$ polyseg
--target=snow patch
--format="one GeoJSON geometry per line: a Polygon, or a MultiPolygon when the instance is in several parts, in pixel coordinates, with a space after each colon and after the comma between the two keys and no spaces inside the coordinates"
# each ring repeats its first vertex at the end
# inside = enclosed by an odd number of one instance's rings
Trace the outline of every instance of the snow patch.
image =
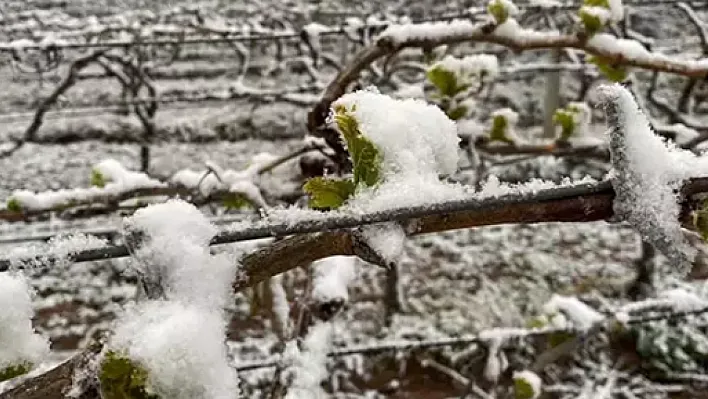
{"type": "Polygon", "coordinates": [[[16,366],[28,362],[39,365],[49,353],[49,343],[47,339],[36,333],[32,325],[33,310],[29,284],[23,275],[11,273],[0,273],[0,305],[3,309],[0,315],[0,371],[9,366],[16,366]]]}

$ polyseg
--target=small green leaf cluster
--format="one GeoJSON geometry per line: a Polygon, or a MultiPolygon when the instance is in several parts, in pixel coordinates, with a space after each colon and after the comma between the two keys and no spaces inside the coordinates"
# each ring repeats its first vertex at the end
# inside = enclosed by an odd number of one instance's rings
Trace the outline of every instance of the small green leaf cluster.
{"type": "Polygon", "coordinates": [[[99,376],[102,398],[107,399],[159,399],[159,396],[149,392],[147,385],[148,376],[147,371],[126,357],[113,351],[108,351],[105,355],[101,365],[99,376]]]}
{"type": "Polygon", "coordinates": [[[308,180],[303,187],[304,191],[310,196],[310,207],[317,209],[335,209],[343,205],[355,192],[359,187],[372,187],[379,183],[381,179],[382,156],[376,145],[364,136],[354,114],[356,109],[355,105],[350,111],[343,106],[335,107],[334,120],[346,144],[352,162],[353,170],[352,178],[339,179],[324,177],[316,177],[308,180]]]}
{"type": "Polygon", "coordinates": [[[6,206],[7,210],[14,213],[20,213],[23,211],[23,207],[21,203],[17,198],[11,197],[7,200],[6,206]]]}
{"type": "Polygon", "coordinates": [[[469,106],[464,104],[471,94],[482,90],[490,77],[494,76],[497,71],[497,60],[495,56],[487,54],[475,54],[460,59],[449,55],[431,65],[426,72],[426,79],[436,91],[429,95],[429,100],[439,106],[451,120],[459,120],[468,116],[470,111],[469,106]]]}
{"type": "Polygon", "coordinates": [[[8,380],[25,374],[29,372],[33,367],[32,363],[28,362],[24,362],[22,363],[10,365],[1,370],[0,371],[0,382],[8,380]]]}
{"type": "Polygon", "coordinates": [[[511,126],[515,122],[516,114],[509,109],[502,109],[492,113],[492,125],[488,135],[490,142],[497,142],[495,141],[506,143],[512,145],[515,143],[511,130],[511,126]]]}
{"type": "MultiPolygon", "coordinates": [[[[555,313],[551,314],[543,314],[533,318],[526,323],[526,327],[536,329],[549,328],[564,324],[566,319],[561,313],[555,313]]],[[[573,334],[566,332],[555,332],[547,335],[547,345],[551,348],[555,347],[573,338],[573,334]]]]}
{"type": "Polygon", "coordinates": [[[579,10],[578,15],[584,28],[585,33],[590,37],[601,31],[605,27],[606,23],[597,13],[590,11],[594,8],[601,8],[610,11],[610,5],[608,0],[584,0],[583,5],[579,10]]]}
{"type": "Polygon", "coordinates": [[[254,206],[250,201],[249,201],[247,197],[242,194],[236,193],[231,193],[223,197],[222,202],[223,206],[227,209],[232,209],[236,210],[254,206]]]}
{"type": "Polygon", "coordinates": [[[108,179],[98,170],[94,168],[91,172],[90,182],[91,186],[102,188],[108,183],[108,179]]]}
{"type": "Polygon", "coordinates": [[[562,129],[558,138],[557,141],[562,142],[567,142],[573,135],[577,135],[579,132],[583,112],[584,112],[582,108],[576,104],[572,103],[564,108],[560,108],[555,111],[553,118],[553,122],[562,129]]]}
{"type": "Polygon", "coordinates": [[[535,399],[539,397],[541,393],[539,388],[540,378],[535,374],[528,371],[521,373],[515,373],[513,378],[514,384],[514,399],[535,399]]]}
{"type": "Polygon", "coordinates": [[[592,56],[587,60],[591,63],[595,64],[600,72],[609,80],[616,82],[621,82],[627,79],[628,74],[628,70],[626,66],[616,64],[609,60],[603,57],[597,56],[592,56]]]}
{"type": "Polygon", "coordinates": [[[501,24],[505,23],[510,16],[514,14],[517,10],[515,6],[510,1],[506,0],[490,0],[487,6],[487,10],[489,14],[493,17],[497,24],[501,24]]]}

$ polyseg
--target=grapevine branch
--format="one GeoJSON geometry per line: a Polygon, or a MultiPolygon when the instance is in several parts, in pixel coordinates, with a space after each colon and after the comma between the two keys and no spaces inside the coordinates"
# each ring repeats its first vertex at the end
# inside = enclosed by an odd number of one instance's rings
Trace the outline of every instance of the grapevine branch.
{"type": "MultiPolygon", "coordinates": [[[[327,137],[334,133],[324,128],[331,104],[346,92],[347,88],[357,79],[361,73],[379,59],[397,53],[402,49],[410,47],[429,48],[466,42],[476,42],[498,44],[519,51],[539,49],[572,48],[600,57],[610,64],[618,64],[643,68],[656,71],[673,73],[690,77],[703,77],[708,75],[708,62],[701,62],[673,59],[661,54],[648,52],[642,55],[630,54],[617,49],[597,44],[582,34],[559,34],[535,32],[531,34],[508,35],[496,33],[497,22],[489,21],[461,29],[448,29],[447,33],[426,37],[409,36],[399,40],[395,40],[384,33],[375,43],[360,50],[349,64],[340,71],[327,87],[318,104],[308,113],[308,128],[313,134],[318,133],[327,137]]],[[[616,45],[619,39],[613,38],[616,45]]]]}

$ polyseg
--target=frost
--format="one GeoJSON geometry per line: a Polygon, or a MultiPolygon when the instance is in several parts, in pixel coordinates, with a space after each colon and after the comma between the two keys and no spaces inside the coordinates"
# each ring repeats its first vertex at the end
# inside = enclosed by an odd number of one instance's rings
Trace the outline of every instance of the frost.
{"type": "Polygon", "coordinates": [[[10,366],[17,366],[25,363],[38,364],[49,354],[49,343],[45,338],[36,333],[32,325],[32,318],[34,314],[28,282],[21,274],[0,273],[0,305],[3,309],[0,315],[0,371],[10,366]]]}
{"type": "Polygon", "coordinates": [[[221,312],[194,305],[175,302],[154,301],[141,304],[136,308],[128,311],[120,318],[111,341],[111,347],[125,352],[129,358],[139,363],[148,371],[148,385],[161,396],[178,399],[230,399],[238,396],[239,389],[237,373],[230,367],[227,356],[224,332],[226,323],[221,312]]]}
{"type": "Polygon", "coordinates": [[[291,362],[292,366],[288,371],[291,375],[293,379],[285,399],[324,399],[328,397],[320,385],[322,381],[326,379],[328,375],[327,366],[327,356],[332,347],[333,333],[333,327],[331,323],[320,322],[312,326],[304,340],[302,352],[291,346],[290,355],[286,357],[286,361],[291,362]]]}
{"type": "Polygon", "coordinates": [[[325,303],[339,300],[345,302],[349,301],[348,286],[357,276],[356,257],[350,256],[333,256],[312,263],[312,267],[314,272],[314,277],[312,293],[312,298],[320,303],[325,303]]]}
{"type": "Polygon", "coordinates": [[[603,86],[598,90],[608,106],[607,110],[610,127],[610,149],[614,176],[612,180],[616,195],[614,205],[615,215],[628,222],[658,249],[666,255],[677,269],[684,272],[688,270],[696,252],[684,238],[679,221],[680,206],[677,192],[685,179],[708,174],[708,165],[705,159],[698,158],[692,153],[677,148],[654,134],[646,117],[641,111],[629,91],[619,84],[603,86]]]}
{"type": "Polygon", "coordinates": [[[588,330],[597,323],[605,319],[603,315],[593,309],[576,298],[557,295],[553,295],[551,299],[544,305],[543,309],[545,314],[552,315],[560,312],[571,321],[574,327],[583,330],[588,330]]]}

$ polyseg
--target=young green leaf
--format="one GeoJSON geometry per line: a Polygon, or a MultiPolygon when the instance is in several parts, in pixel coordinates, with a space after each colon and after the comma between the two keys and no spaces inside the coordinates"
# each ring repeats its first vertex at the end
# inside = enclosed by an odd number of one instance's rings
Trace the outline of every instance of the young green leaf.
{"type": "Polygon", "coordinates": [[[6,206],[7,208],[10,212],[19,213],[23,211],[23,208],[19,200],[12,197],[8,199],[6,206]]]}
{"type": "Polygon", "coordinates": [[[592,6],[605,8],[609,9],[610,7],[609,0],[584,0],[582,5],[588,6],[592,6]]]}
{"type": "Polygon", "coordinates": [[[488,3],[487,10],[491,16],[492,15],[497,23],[498,24],[503,24],[508,19],[509,15],[509,11],[503,1],[498,0],[494,0],[488,3]]]}
{"type": "Polygon", "coordinates": [[[230,209],[240,209],[252,206],[251,202],[247,199],[244,195],[236,193],[226,195],[223,199],[222,202],[225,208],[230,209]]]}
{"type": "Polygon", "coordinates": [[[589,62],[595,64],[603,75],[608,79],[615,82],[620,82],[624,81],[627,77],[628,72],[626,67],[619,65],[612,65],[606,60],[601,57],[594,56],[589,58],[589,62]]]}
{"type": "Polygon", "coordinates": [[[599,32],[603,27],[603,23],[601,19],[597,16],[581,8],[579,12],[579,17],[584,27],[585,32],[590,36],[592,36],[599,32]]]}
{"type": "Polygon", "coordinates": [[[380,181],[382,157],[377,147],[361,133],[358,122],[352,114],[343,107],[337,107],[334,119],[338,126],[340,132],[343,136],[346,142],[348,151],[352,160],[353,170],[353,182],[355,187],[361,184],[372,187],[380,181]]]}
{"type": "Polygon", "coordinates": [[[0,371],[0,382],[8,380],[27,373],[32,369],[32,364],[28,362],[8,366],[0,371]]]}
{"type": "Polygon", "coordinates": [[[463,118],[467,115],[468,109],[468,108],[462,105],[460,105],[450,110],[446,111],[447,116],[452,120],[458,120],[463,118]]]}
{"type": "Polygon", "coordinates": [[[539,388],[540,378],[534,373],[527,371],[520,373],[515,373],[514,378],[514,395],[515,399],[535,399],[539,397],[541,393],[539,388]]]}
{"type": "Polygon", "coordinates": [[[426,71],[426,77],[436,88],[443,96],[453,97],[461,91],[460,87],[458,87],[458,83],[456,75],[451,71],[445,69],[440,66],[436,66],[426,71]]]}
{"type": "Polygon", "coordinates": [[[501,141],[513,145],[514,141],[508,137],[507,133],[508,123],[507,119],[502,115],[497,115],[493,117],[492,128],[490,132],[489,137],[490,141],[501,141]]]}
{"type": "Polygon", "coordinates": [[[146,386],[148,376],[146,370],[132,362],[131,360],[113,351],[108,351],[102,361],[99,376],[102,398],[107,399],[160,399],[157,395],[149,393],[146,386]]]}
{"type": "Polygon", "coordinates": [[[553,119],[554,123],[561,126],[561,134],[557,141],[567,142],[571,136],[575,133],[576,127],[575,116],[573,112],[569,110],[565,109],[557,109],[554,114],[553,119]]]}
{"type": "Polygon", "coordinates": [[[91,174],[90,182],[91,186],[93,186],[101,188],[105,187],[107,180],[104,176],[100,171],[96,169],[92,169],[91,174]]]}
{"type": "Polygon", "coordinates": [[[310,207],[316,209],[335,209],[341,206],[349,198],[354,194],[355,189],[355,185],[353,181],[348,179],[344,180],[329,179],[321,177],[315,177],[307,181],[303,188],[306,193],[310,195],[310,207]]]}

